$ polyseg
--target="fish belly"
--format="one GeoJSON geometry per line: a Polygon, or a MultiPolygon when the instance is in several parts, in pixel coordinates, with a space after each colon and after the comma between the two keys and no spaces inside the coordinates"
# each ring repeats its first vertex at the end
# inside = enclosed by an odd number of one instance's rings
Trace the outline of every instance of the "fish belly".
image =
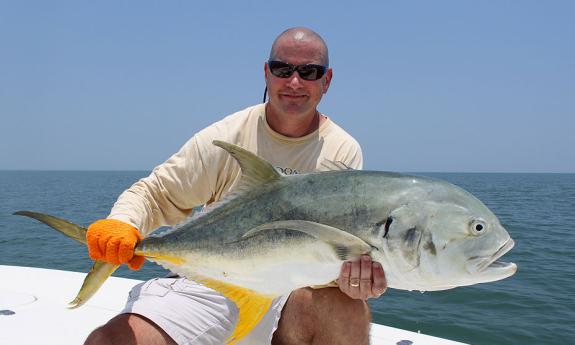
{"type": "Polygon", "coordinates": [[[203,280],[214,280],[249,289],[264,295],[273,296],[285,295],[296,289],[308,286],[328,284],[338,277],[343,262],[335,253],[332,246],[320,241],[307,239],[293,241],[289,243],[261,245],[245,245],[219,252],[198,250],[180,255],[181,261],[151,260],[180,275],[199,282],[203,280]]]}

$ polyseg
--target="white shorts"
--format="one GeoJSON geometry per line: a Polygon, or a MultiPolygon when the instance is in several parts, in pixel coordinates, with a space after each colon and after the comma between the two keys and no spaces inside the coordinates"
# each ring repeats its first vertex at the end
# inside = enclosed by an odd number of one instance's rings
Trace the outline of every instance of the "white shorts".
{"type": "MultiPolygon", "coordinates": [[[[188,279],[180,277],[176,278],[158,278],[136,285],[130,292],[127,304],[121,313],[132,313],[142,315],[155,323],[167,333],[178,345],[198,344],[205,345],[222,345],[234,330],[238,315],[238,310],[235,303],[213,290],[188,279]]],[[[236,344],[249,345],[270,344],[274,332],[277,328],[283,306],[287,300],[288,296],[283,296],[274,300],[270,308],[263,318],[250,333],[236,344]]]]}

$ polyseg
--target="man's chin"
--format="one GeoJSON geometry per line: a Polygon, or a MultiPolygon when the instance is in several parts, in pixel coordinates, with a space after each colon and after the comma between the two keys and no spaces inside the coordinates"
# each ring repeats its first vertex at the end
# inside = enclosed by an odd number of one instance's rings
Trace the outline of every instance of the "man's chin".
{"type": "Polygon", "coordinates": [[[287,115],[294,116],[300,116],[305,114],[310,111],[308,107],[294,106],[283,107],[284,113],[287,115]]]}
{"type": "Polygon", "coordinates": [[[287,115],[295,117],[304,115],[314,111],[313,103],[311,105],[307,98],[303,101],[291,101],[284,98],[280,98],[278,103],[276,101],[274,108],[287,115]]]}

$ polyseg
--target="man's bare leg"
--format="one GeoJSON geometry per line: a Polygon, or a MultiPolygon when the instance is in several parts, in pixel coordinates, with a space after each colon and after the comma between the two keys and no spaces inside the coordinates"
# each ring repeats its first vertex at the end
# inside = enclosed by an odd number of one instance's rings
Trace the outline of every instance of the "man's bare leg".
{"type": "Polygon", "coordinates": [[[145,345],[176,345],[172,338],[168,335],[160,328],[156,324],[144,317],[136,314],[122,314],[113,318],[109,322],[93,331],[85,341],[84,345],[145,345]]]}
{"type": "Polygon", "coordinates": [[[283,309],[278,328],[274,334],[272,345],[339,345],[364,345],[369,344],[369,333],[371,317],[368,305],[365,301],[351,299],[337,288],[331,288],[315,289],[308,288],[297,290],[292,293],[283,309]]]}

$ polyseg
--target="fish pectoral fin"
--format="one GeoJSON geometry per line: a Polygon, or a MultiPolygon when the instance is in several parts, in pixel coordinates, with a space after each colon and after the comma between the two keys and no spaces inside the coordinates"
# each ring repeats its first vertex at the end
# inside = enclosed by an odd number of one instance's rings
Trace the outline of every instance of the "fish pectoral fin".
{"type": "Polygon", "coordinates": [[[118,265],[114,265],[101,261],[96,261],[90,271],[85,278],[81,288],[74,300],[68,304],[68,308],[73,309],[81,306],[91,298],[103,284],[107,278],[111,276],[114,271],[120,266],[118,265]]]}
{"type": "Polygon", "coordinates": [[[360,238],[340,229],[327,225],[315,222],[303,220],[283,220],[264,224],[250,230],[243,235],[244,239],[254,236],[262,231],[271,230],[284,229],[303,232],[317,239],[332,245],[338,257],[344,261],[350,258],[369,253],[372,247],[360,238]]]}
{"type": "Polygon", "coordinates": [[[260,294],[252,290],[215,280],[209,279],[202,279],[197,281],[208,287],[217,291],[235,303],[239,311],[239,315],[237,323],[233,333],[226,341],[227,344],[234,344],[246,336],[261,320],[271,305],[273,297],[260,294]]]}

